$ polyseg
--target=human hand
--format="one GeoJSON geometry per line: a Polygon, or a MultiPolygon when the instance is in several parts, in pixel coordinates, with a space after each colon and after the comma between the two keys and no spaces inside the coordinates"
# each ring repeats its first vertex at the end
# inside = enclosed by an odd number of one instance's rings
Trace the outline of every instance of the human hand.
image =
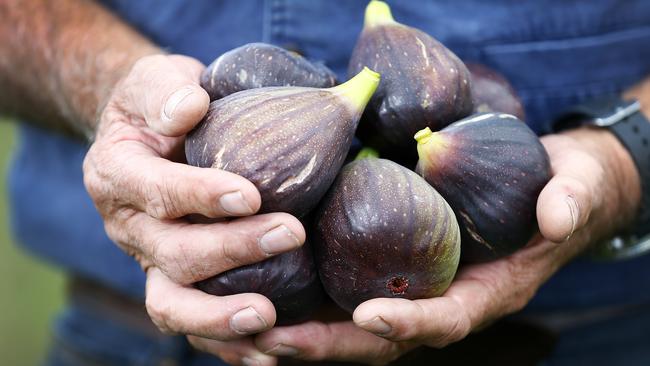
{"type": "Polygon", "coordinates": [[[528,246],[510,256],[493,262],[462,266],[451,286],[443,296],[431,299],[413,300],[380,298],[370,300],[358,306],[353,315],[352,321],[328,322],[313,321],[289,327],[279,327],[255,336],[255,343],[259,350],[274,356],[289,356],[307,360],[330,360],[353,361],[374,364],[385,364],[419,345],[442,347],[462,339],[470,333],[505,315],[518,311],[526,305],[540,286],[560,267],[583,250],[590,243],[609,234],[632,218],[639,195],[639,182],[632,160],[617,140],[606,131],[581,129],[562,135],[554,135],[543,138],[543,142],[550,155],[554,176],[541,193],[538,200],[537,213],[541,235],[533,239],[528,246]]]}
{"type": "Polygon", "coordinates": [[[84,183],[104,221],[107,234],[122,249],[138,261],[147,274],[146,307],[154,323],[165,333],[180,333],[221,340],[233,339],[268,329],[275,324],[275,311],[270,301],[259,294],[243,294],[221,297],[209,295],[193,288],[192,284],[238,266],[253,263],[300,246],[305,240],[304,228],[296,218],[282,213],[251,216],[260,208],[260,194],[252,183],[240,176],[216,169],[203,169],[182,164],[184,135],[206,114],[209,102],[208,94],[197,83],[204,66],[192,57],[157,55],[141,58],[115,87],[102,113],[95,140],[84,161],[84,183]],[[204,224],[191,224],[184,217],[191,214],[198,214],[215,219],[237,216],[247,216],[235,220],[204,224]]]}

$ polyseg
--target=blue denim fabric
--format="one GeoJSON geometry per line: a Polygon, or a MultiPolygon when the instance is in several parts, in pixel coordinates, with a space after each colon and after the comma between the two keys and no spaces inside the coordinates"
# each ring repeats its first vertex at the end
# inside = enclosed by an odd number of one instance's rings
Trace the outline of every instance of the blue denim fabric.
{"type": "Polygon", "coordinates": [[[124,322],[117,321],[82,304],[76,302],[69,305],[59,317],[55,324],[51,350],[44,365],[49,366],[123,366],[127,365],[138,366],[171,366],[175,365],[192,366],[217,366],[226,364],[215,357],[194,351],[183,336],[169,337],[157,337],[136,329],[124,322]]]}
{"type": "MultiPolygon", "coordinates": [[[[425,1],[389,0],[397,20],[423,29],[444,43],[465,60],[483,63],[501,71],[513,84],[523,99],[530,126],[541,134],[548,132],[551,119],[569,106],[594,97],[617,94],[650,73],[650,3],[646,0],[545,0],[515,1],[445,0],[425,1]]],[[[104,0],[106,6],[168,51],[193,56],[207,64],[223,52],[247,42],[262,41],[296,49],[310,58],[322,60],[344,79],[348,58],[361,28],[365,1],[235,0],[169,0],[162,2],[155,0],[104,0]]],[[[113,245],[103,232],[103,225],[82,185],[81,162],[88,147],[24,124],[10,174],[13,229],[20,242],[32,252],[76,274],[91,278],[136,298],[142,298],[144,278],[136,264],[113,245]]],[[[564,268],[542,288],[529,307],[530,312],[650,301],[650,255],[632,260],[614,263],[593,263],[586,260],[578,260],[564,268]]]]}

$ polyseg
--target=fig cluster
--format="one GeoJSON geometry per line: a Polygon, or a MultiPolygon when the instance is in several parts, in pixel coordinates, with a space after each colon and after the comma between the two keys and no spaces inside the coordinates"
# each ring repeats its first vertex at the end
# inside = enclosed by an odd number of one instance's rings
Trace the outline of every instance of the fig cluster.
{"type": "Polygon", "coordinates": [[[276,46],[260,43],[246,44],[220,56],[202,73],[201,83],[213,100],[205,117],[185,139],[186,162],[197,167],[226,170],[244,176],[256,186],[262,196],[261,212],[287,212],[312,224],[306,225],[309,245],[259,263],[237,268],[195,284],[198,289],[219,296],[255,291],[268,297],[276,307],[279,325],[307,320],[326,294],[343,309],[351,313],[361,302],[378,297],[427,298],[442,295],[449,287],[461,262],[483,262],[509,255],[525,245],[536,232],[536,199],[551,175],[548,155],[537,137],[523,121],[522,104],[505,78],[484,66],[467,66],[451,51],[424,31],[396,22],[387,3],[374,0],[367,5],[363,27],[349,63],[348,80],[338,86],[334,74],[323,65],[276,46]],[[354,161],[344,165],[355,135],[374,149],[364,149],[354,161]]]}

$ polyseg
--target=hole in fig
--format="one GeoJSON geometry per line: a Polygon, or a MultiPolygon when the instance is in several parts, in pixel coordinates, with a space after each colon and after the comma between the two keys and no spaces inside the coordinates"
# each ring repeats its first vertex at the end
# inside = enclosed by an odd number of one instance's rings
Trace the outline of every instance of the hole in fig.
{"type": "Polygon", "coordinates": [[[408,288],[409,286],[409,282],[407,278],[400,276],[396,277],[394,277],[390,279],[387,283],[387,287],[391,292],[391,293],[395,295],[404,294],[408,288]]]}

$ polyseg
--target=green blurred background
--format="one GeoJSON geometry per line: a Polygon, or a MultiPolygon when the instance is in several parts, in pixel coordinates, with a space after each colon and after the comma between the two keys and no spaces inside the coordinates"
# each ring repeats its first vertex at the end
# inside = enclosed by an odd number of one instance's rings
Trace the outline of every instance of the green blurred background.
{"type": "Polygon", "coordinates": [[[2,196],[0,196],[0,365],[20,366],[25,365],[39,365],[49,344],[50,326],[53,316],[62,307],[64,286],[63,273],[39,261],[18,248],[12,239],[8,219],[6,172],[14,140],[14,125],[8,121],[0,119],[0,170],[2,174],[0,185],[2,196]]]}

